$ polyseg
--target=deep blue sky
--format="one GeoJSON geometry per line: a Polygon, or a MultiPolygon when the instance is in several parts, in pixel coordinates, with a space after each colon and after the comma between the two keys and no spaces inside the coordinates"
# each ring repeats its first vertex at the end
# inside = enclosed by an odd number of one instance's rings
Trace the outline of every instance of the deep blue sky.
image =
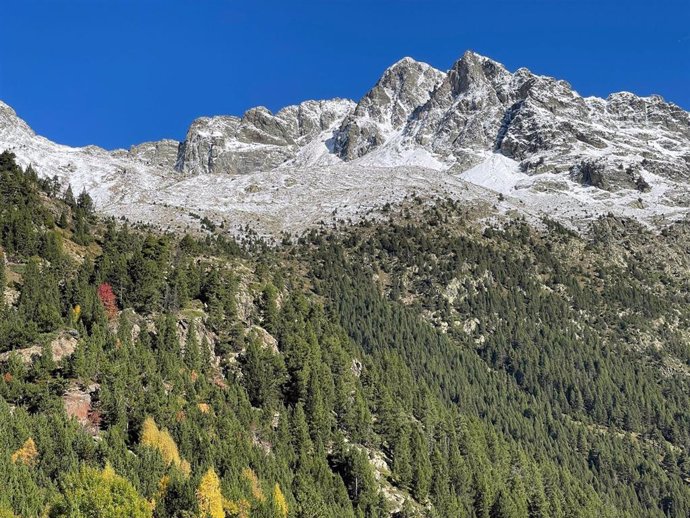
{"type": "Polygon", "coordinates": [[[360,97],[390,64],[407,55],[445,70],[468,48],[498,60],[512,70],[524,65],[533,71],[566,79],[583,95],[604,95],[625,89],[643,95],[656,93],[690,110],[690,0],[590,0],[398,1],[292,0],[273,1],[19,0],[3,2],[0,35],[0,98],[9,104],[39,133],[61,143],[73,145],[97,144],[111,149],[165,137],[182,139],[191,120],[201,115],[240,114],[251,106],[264,105],[273,110],[309,98],[360,97]]]}

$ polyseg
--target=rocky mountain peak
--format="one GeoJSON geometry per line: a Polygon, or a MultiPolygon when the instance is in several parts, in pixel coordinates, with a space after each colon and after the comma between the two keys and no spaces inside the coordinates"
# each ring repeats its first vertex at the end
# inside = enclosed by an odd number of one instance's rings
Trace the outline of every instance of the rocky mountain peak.
{"type": "Polygon", "coordinates": [[[415,110],[426,103],[438,85],[443,81],[445,74],[429,65],[406,56],[384,71],[382,76],[360,101],[352,114],[343,121],[335,138],[334,151],[343,159],[350,160],[363,156],[378,147],[406,125],[415,110]]]}
{"type": "Polygon", "coordinates": [[[469,91],[478,89],[484,86],[488,86],[494,89],[504,82],[510,77],[510,73],[499,63],[472,51],[468,50],[463,55],[451,68],[448,74],[448,79],[451,86],[452,95],[461,95],[469,91]]]}
{"type": "Polygon", "coordinates": [[[625,91],[602,98],[581,96],[569,83],[521,68],[512,73],[495,61],[468,50],[446,73],[408,57],[388,67],[358,103],[344,99],[308,101],[286,107],[274,113],[264,106],[250,109],[241,116],[200,117],[191,124],[183,142],[159,141],[110,152],[96,147],[73,148],[59,145],[35,134],[7,105],[0,102],[0,148],[14,151],[22,165],[34,164],[43,174],[71,182],[75,190],[87,189],[99,205],[146,221],[177,206],[184,216],[193,206],[197,213],[212,211],[217,217],[231,213],[245,222],[263,218],[276,226],[288,213],[297,221],[317,220],[348,210],[351,216],[363,207],[375,208],[381,200],[392,201],[413,184],[416,189],[464,196],[466,181],[525,203],[517,209],[539,207],[553,217],[564,206],[569,212],[561,218],[565,223],[611,211],[645,219],[690,213],[690,113],[658,96],[641,97],[625,91]],[[307,218],[304,206],[295,206],[295,199],[322,200],[307,218]]]}
{"type": "Polygon", "coordinates": [[[442,81],[444,74],[440,71],[425,63],[416,61],[406,56],[387,69],[375,85],[359,102],[354,113],[354,117],[368,117],[380,123],[389,125],[393,128],[398,128],[404,124],[414,109],[426,102],[434,88],[442,81]]]}

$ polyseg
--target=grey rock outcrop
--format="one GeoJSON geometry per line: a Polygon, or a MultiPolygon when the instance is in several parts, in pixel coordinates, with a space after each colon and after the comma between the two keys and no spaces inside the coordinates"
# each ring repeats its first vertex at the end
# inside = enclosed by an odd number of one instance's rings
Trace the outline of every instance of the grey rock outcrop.
{"type": "Polygon", "coordinates": [[[475,152],[490,149],[494,146],[503,124],[506,111],[514,104],[516,92],[510,89],[511,75],[502,65],[468,50],[453,66],[425,105],[419,108],[418,114],[410,124],[408,132],[417,144],[445,157],[454,157],[461,160],[475,155],[475,152]]]}
{"type": "Polygon", "coordinates": [[[127,153],[134,159],[150,165],[166,168],[171,168],[175,165],[180,144],[178,141],[167,139],[166,140],[147,142],[131,147],[127,153]]]}
{"type": "Polygon", "coordinates": [[[375,85],[358,103],[353,113],[344,120],[335,136],[334,150],[342,159],[351,160],[364,155],[384,143],[389,135],[405,126],[414,112],[428,101],[432,93],[444,78],[445,74],[431,66],[406,57],[396,63],[385,71],[383,75],[375,85]]]}
{"type": "Polygon", "coordinates": [[[189,175],[216,173],[238,174],[271,169],[295,157],[302,146],[343,118],[354,106],[353,101],[336,99],[328,101],[307,101],[295,106],[289,106],[274,114],[264,107],[253,108],[247,111],[242,118],[226,116],[200,118],[193,122],[178,152],[175,169],[189,175]]]}
{"type": "Polygon", "coordinates": [[[495,61],[468,50],[446,73],[407,57],[392,65],[357,103],[349,100],[308,101],[273,112],[263,107],[252,108],[242,116],[201,117],[192,123],[182,143],[166,139],[112,152],[95,146],[74,148],[54,143],[36,133],[8,106],[0,101],[0,150],[11,149],[22,166],[32,165],[40,174],[71,183],[74,191],[88,190],[100,211],[181,230],[187,225],[198,225],[199,215],[208,215],[215,221],[265,225],[268,234],[287,228],[299,229],[334,216],[354,217],[400,199],[408,189],[466,197],[465,183],[498,192],[519,211],[542,211],[567,223],[613,211],[653,223],[690,214],[690,113],[658,96],[642,97],[624,91],[604,98],[583,97],[565,81],[538,75],[524,68],[511,72],[495,61]]]}

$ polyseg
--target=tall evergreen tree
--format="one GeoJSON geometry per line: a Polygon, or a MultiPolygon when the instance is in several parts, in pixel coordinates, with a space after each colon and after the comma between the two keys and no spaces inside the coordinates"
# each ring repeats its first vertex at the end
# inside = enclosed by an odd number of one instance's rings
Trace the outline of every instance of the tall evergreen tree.
{"type": "Polygon", "coordinates": [[[4,305],[4,291],[7,284],[6,263],[4,251],[0,250],[0,294],[3,294],[0,298],[0,305],[4,305]]]}
{"type": "Polygon", "coordinates": [[[51,272],[46,267],[40,268],[38,259],[32,257],[27,264],[23,276],[23,283],[18,305],[19,312],[27,321],[31,322],[42,332],[52,331],[61,323],[60,306],[60,300],[56,282],[51,272]]]}

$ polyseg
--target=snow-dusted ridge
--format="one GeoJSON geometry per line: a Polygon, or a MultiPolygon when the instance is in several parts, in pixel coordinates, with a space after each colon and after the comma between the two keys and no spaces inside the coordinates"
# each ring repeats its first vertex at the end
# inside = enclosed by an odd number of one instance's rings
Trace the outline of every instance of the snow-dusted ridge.
{"type": "Polygon", "coordinates": [[[354,218],[410,194],[448,196],[470,201],[484,201],[500,210],[514,210],[537,217],[546,214],[576,228],[604,211],[622,214],[650,223],[684,217],[690,202],[690,114],[657,96],[639,97],[624,91],[605,98],[581,97],[567,82],[533,74],[524,67],[512,73],[495,61],[468,51],[446,73],[407,57],[392,65],[359,103],[343,99],[304,102],[273,113],[262,107],[250,109],[242,116],[201,117],[192,123],[183,142],[168,140],[140,144],[127,150],[108,151],[94,146],[75,148],[59,145],[35,134],[6,104],[0,102],[0,150],[11,149],[22,165],[33,164],[41,175],[56,176],[79,191],[86,188],[104,213],[174,227],[196,224],[198,214],[227,222],[231,230],[248,223],[262,232],[298,231],[322,220],[354,218]]]}

